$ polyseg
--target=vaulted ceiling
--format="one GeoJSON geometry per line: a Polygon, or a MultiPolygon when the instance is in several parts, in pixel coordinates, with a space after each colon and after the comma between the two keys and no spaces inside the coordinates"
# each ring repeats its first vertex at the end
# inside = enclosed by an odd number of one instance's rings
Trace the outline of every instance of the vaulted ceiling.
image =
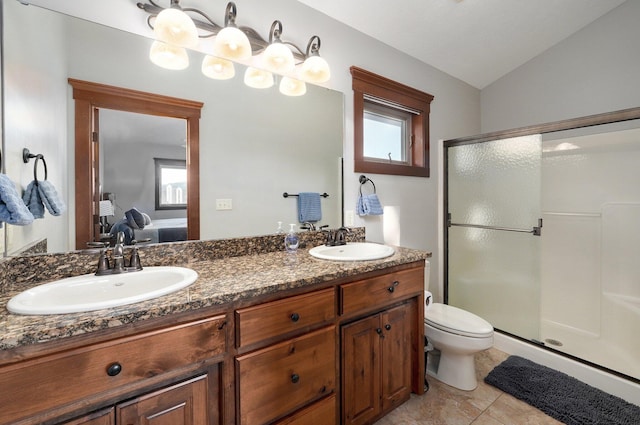
{"type": "Polygon", "coordinates": [[[625,0],[390,0],[297,0],[331,17],[480,89],[485,87],[589,24],[624,2],[625,0]]]}

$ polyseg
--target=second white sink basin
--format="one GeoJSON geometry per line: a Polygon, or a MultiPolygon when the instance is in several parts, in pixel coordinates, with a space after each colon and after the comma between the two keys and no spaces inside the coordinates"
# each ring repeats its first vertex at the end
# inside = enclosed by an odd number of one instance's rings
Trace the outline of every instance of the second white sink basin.
{"type": "Polygon", "coordinates": [[[321,259],[339,261],[355,261],[372,260],[384,258],[393,255],[396,251],[390,246],[381,244],[366,242],[355,242],[337,246],[329,246],[323,245],[315,247],[309,250],[311,256],[321,259]]]}
{"type": "Polygon", "coordinates": [[[6,308],[12,313],[31,315],[63,314],[89,311],[125,305],[156,298],[183,289],[197,280],[198,274],[193,270],[182,267],[146,267],[140,271],[101,276],[90,274],[63,279],[40,285],[22,292],[10,299],[6,308]]]}

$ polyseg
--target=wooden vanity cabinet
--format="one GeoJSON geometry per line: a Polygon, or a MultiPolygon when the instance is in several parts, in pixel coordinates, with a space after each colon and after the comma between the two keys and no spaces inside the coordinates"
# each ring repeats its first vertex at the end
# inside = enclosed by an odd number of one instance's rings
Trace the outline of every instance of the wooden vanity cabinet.
{"type": "Polygon", "coordinates": [[[352,321],[346,321],[341,327],[342,357],[341,362],[342,394],[342,411],[341,420],[343,425],[357,425],[370,424],[409,399],[423,368],[423,363],[419,361],[420,343],[423,332],[419,319],[423,311],[417,306],[421,303],[425,269],[419,268],[388,274],[340,286],[342,313],[347,316],[361,317],[352,321]]]}
{"type": "Polygon", "coordinates": [[[238,418],[237,423],[241,425],[280,424],[330,425],[336,422],[337,334],[335,323],[336,313],[335,287],[236,310],[236,324],[237,343],[242,353],[247,345],[250,351],[236,356],[236,369],[238,418]]]}
{"type": "MultiPolygon", "coordinates": [[[[57,423],[55,417],[68,417],[78,410],[88,411],[92,405],[98,407],[108,404],[118,406],[120,402],[149,392],[149,388],[161,388],[165,382],[170,384],[198,373],[207,377],[211,372],[212,385],[205,389],[205,395],[218,385],[219,375],[219,365],[226,350],[226,316],[216,316],[133,335],[52,353],[39,357],[0,367],[0,378],[3,388],[11,388],[11,391],[0,391],[0,423],[36,424],[45,423],[57,423]]],[[[89,424],[110,424],[106,415],[89,414],[85,422],[89,424]]],[[[171,404],[170,397],[178,395],[179,391],[172,391],[168,397],[165,390],[157,390],[158,399],[171,404]]],[[[201,420],[193,423],[206,424],[217,424],[218,420],[205,422],[201,420]]],[[[141,423],[126,421],[132,424],[141,423]]]]}
{"type": "Polygon", "coordinates": [[[208,411],[208,375],[201,375],[189,380],[135,398],[118,404],[113,407],[99,411],[71,421],[65,422],[60,425],[205,425],[220,423],[216,420],[211,422],[210,418],[215,417],[217,411],[208,411]]]}

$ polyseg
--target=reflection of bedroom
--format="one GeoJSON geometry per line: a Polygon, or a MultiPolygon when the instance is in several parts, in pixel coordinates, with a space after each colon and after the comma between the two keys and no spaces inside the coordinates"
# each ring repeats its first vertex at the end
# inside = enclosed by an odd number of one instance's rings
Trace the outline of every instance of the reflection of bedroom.
{"type": "Polygon", "coordinates": [[[119,224],[126,226],[125,236],[131,230],[130,239],[142,240],[149,239],[153,242],[167,242],[186,239],[186,201],[182,196],[186,194],[183,188],[176,184],[159,190],[160,199],[156,199],[156,158],[173,160],[177,167],[186,157],[186,121],[181,119],[153,116],[120,111],[101,109],[99,114],[100,170],[101,199],[111,200],[113,207],[113,216],[101,217],[101,223],[107,224],[101,229],[101,233],[109,233],[111,226],[119,224]],[[148,216],[147,221],[140,226],[130,219],[128,223],[121,223],[126,212],[134,209],[148,216]],[[178,204],[183,200],[183,205],[166,205],[167,201],[178,204]]]}

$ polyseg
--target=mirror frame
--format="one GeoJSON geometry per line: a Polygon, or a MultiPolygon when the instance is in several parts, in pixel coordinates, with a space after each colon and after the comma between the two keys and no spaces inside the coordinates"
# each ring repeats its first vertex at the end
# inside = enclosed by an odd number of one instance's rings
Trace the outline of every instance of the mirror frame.
{"type": "Polygon", "coordinates": [[[88,241],[94,241],[99,221],[99,189],[99,178],[95,164],[99,164],[99,154],[93,132],[98,130],[94,117],[94,110],[101,108],[183,119],[187,121],[186,148],[187,185],[187,239],[197,241],[200,237],[199,162],[199,121],[204,103],[123,88],[69,78],[68,82],[72,87],[75,106],[74,120],[75,136],[75,249],[84,249],[88,241]]]}

